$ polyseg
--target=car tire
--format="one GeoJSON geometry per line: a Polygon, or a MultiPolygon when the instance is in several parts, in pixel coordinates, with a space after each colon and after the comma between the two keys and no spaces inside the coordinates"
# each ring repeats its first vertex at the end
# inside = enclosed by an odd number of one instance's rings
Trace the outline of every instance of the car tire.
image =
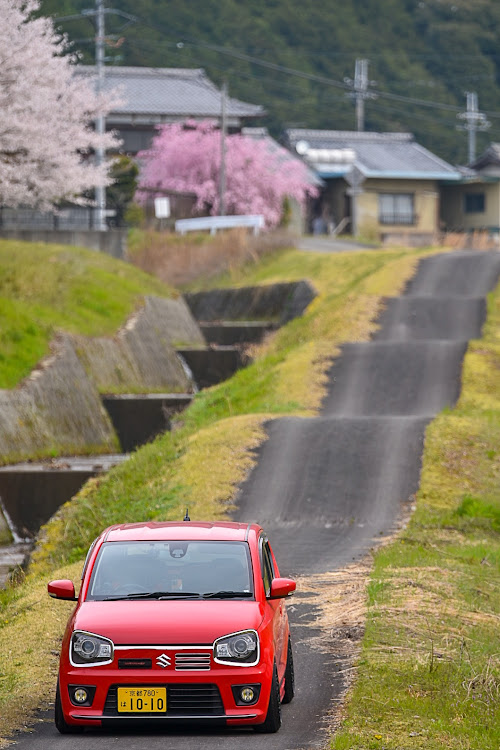
{"type": "Polygon", "coordinates": [[[74,734],[83,732],[83,727],[69,724],[65,721],[61,703],[59,683],[57,685],[55,703],[54,720],[57,730],[62,734],[74,734]]]}
{"type": "Polygon", "coordinates": [[[292,646],[290,636],[288,640],[287,659],[285,673],[284,696],[283,694],[282,704],[287,704],[291,702],[294,696],[295,688],[295,684],[294,667],[292,646]]]}
{"type": "Polygon", "coordinates": [[[272,684],[267,713],[265,721],[261,724],[254,727],[256,732],[263,733],[275,733],[281,728],[281,710],[278,675],[276,665],[274,665],[272,684]]]}

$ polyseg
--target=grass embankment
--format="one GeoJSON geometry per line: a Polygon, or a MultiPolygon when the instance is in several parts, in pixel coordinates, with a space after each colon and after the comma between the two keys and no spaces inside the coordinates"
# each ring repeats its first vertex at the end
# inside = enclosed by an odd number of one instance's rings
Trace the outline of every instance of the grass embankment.
{"type": "Polygon", "coordinates": [[[256,351],[256,362],[225,383],[198,394],[175,431],[138,450],[126,463],[112,470],[106,477],[91,480],[71,503],[66,504],[44,530],[44,540],[23,584],[0,593],[0,731],[2,735],[30,720],[37,707],[53,697],[58,646],[69,605],[50,600],[44,591],[49,577],[78,577],[82,559],[91,540],[109,523],[150,519],[165,520],[181,518],[187,504],[193,519],[222,518],[232,506],[235,489],[253,462],[252,450],[264,439],[263,423],[269,418],[286,414],[313,415],[321,402],[328,364],[342,342],[369,339],[381,302],[381,295],[398,295],[411,275],[419,256],[419,252],[375,251],[327,256],[289,251],[267,259],[239,281],[247,283],[310,279],[320,294],[303,316],[279,331],[256,351]]]}
{"type": "Polygon", "coordinates": [[[9,240],[0,240],[0,388],[14,388],[49,351],[49,343],[58,329],[89,336],[112,336],[138,306],[140,297],[145,295],[172,296],[173,292],[158,280],[124,263],[102,253],[66,246],[26,243],[9,240]]]}
{"type": "Polygon", "coordinates": [[[396,542],[380,550],[375,557],[375,565],[368,588],[368,617],[358,676],[348,705],[345,723],[332,742],[334,750],[435,750],[499,750],[500,741],[500,288],[489,299],[488,320],[481,340],[471,343],[465,359],[461,397],[455,409],[441,413],[427,429],[420,489],[415,514],[396,542]]]}

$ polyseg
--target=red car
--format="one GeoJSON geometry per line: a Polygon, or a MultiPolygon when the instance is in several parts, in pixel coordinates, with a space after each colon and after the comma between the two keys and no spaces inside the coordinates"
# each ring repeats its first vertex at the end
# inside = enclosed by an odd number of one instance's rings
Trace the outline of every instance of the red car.
{"type": "Polygon", "coordinates": [[[275,732],[281,727],[281,703],[291,702],[294,692],[294,668],[287,613],[283,600],[295,591],[295,581],[281,577],[265,532],[256,524],[220,523],[185,523],[147,523],[118,525],[106,529],[91,546],[84,567],[78,600],[71,580],[59,580],[48,583],[48,593],[55,598],[79,601],[70,618],[63,638],[55,708],[55,725],[61,733],[79,732],[85,727],[141,721],[171,723],[200,722],[233,726],[250,726],[260,732],[275,732]]]}

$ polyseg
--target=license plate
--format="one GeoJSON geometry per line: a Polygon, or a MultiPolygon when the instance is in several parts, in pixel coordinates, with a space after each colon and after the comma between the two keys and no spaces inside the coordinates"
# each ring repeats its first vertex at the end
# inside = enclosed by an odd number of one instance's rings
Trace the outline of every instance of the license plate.
{"type": "Polygon", "coordinates": [[[117,688],[118,712],[137,713],[165,713],[167,704],[166,688],[162,687],[156,688],[149,688],[138,687],[134,688],[117,688]]]}

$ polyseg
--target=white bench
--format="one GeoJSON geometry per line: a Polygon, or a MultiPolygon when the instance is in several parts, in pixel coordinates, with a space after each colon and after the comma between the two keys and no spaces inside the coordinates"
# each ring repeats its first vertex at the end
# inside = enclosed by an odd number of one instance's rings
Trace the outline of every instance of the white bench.
{"type": "Polygon", "coordinates": [[[209,230],[212,235],[216,234],[218,229],[227,229],[243,227],[253,229],[253,234],[257,235],[264,226],[264,217],[261,215],[232,215],[228,216],[216,216],[202,217],[187,219],[180,219],[175,222],[175,230],[182,235],[190,231],[200,231],[209,230]]]}

